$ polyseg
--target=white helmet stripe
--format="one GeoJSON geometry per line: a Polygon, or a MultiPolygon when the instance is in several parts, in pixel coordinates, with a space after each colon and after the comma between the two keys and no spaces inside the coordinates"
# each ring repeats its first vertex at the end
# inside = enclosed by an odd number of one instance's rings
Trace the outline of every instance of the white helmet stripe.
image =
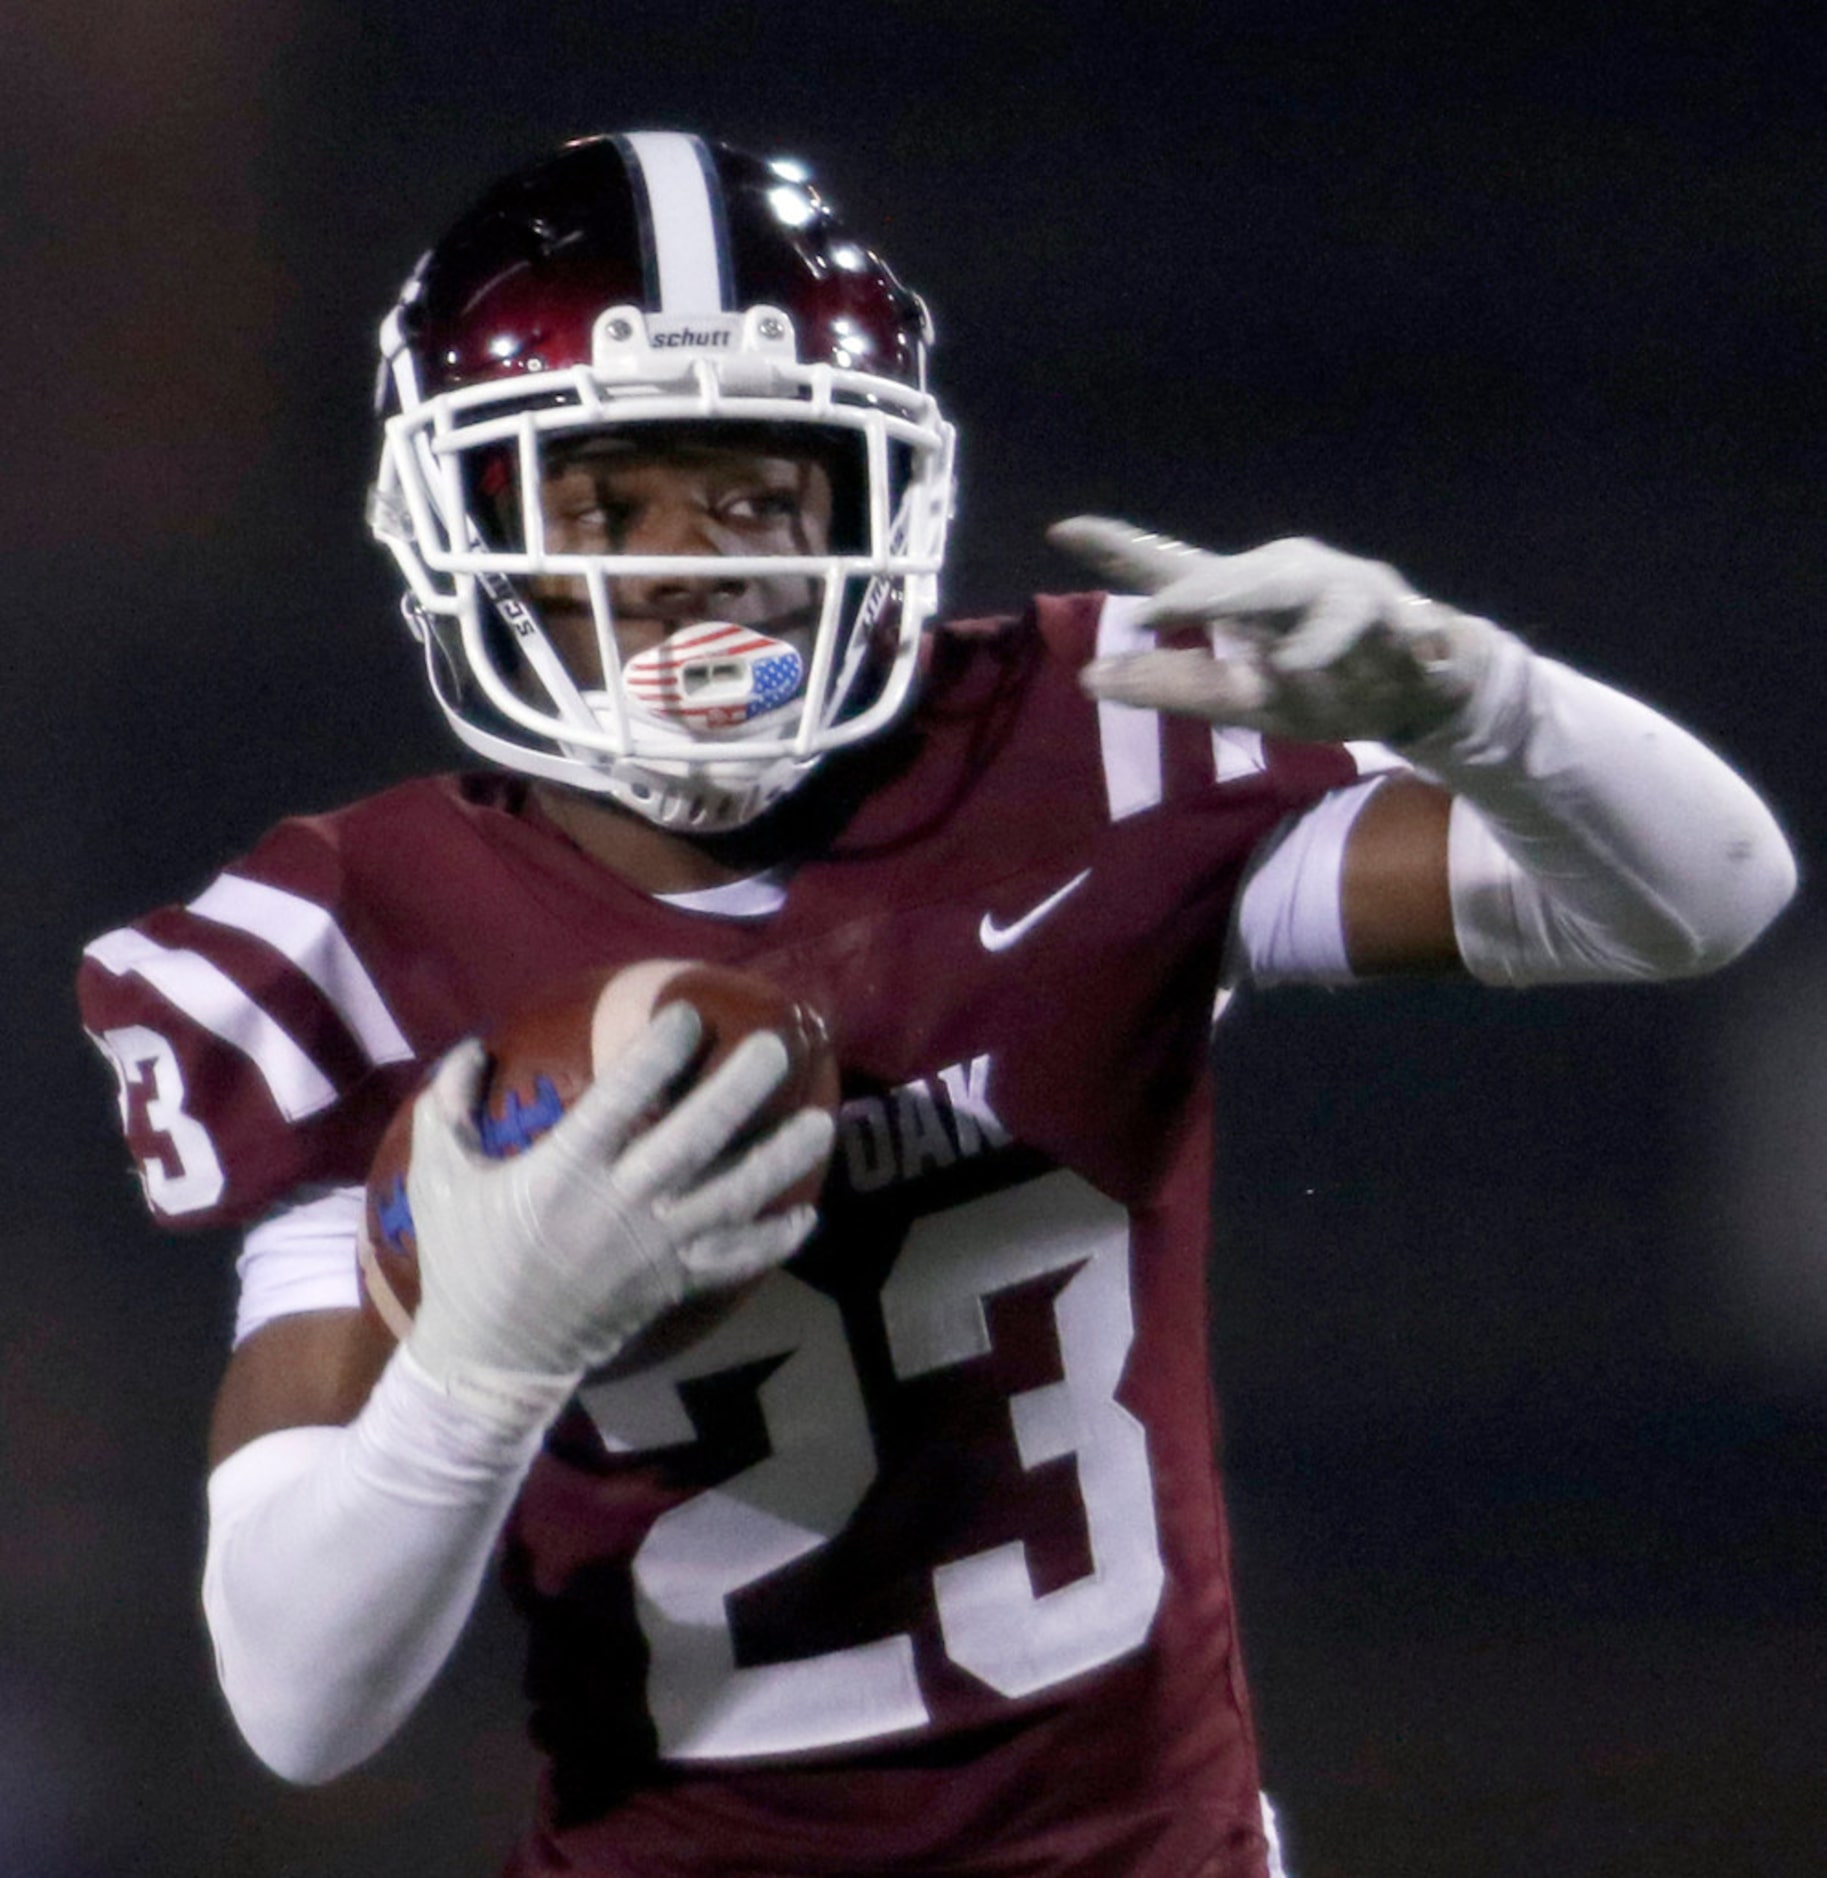
{"type": "Polygon", "coordinates": [[[645,131],[618,138],[643,215],[643,244],[650,252],[659,312],[671,314],[701,314],[729,310],[730,273],[720,193],[715,184],[708,151],[698,137],[678,133],[645,131]]]}

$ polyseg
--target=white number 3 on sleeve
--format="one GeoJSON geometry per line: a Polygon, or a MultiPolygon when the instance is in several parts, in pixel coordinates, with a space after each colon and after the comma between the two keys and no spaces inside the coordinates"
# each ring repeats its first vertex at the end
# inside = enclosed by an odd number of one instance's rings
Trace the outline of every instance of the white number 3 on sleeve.
{"type": "Polygon", "coordinates": [[[133,1025],[110,1030],[95,1039],[114,1069],[119,1085],[119,1104],[123,1131],[141,1151],[139,1165],[149,1202],[169,1216],[205,1209],[219,1200],[226,1182],[219,1158],[204,1124],[184,1109],[185,1087],[178,1058],[168,1039],[144,1026],[133,1025]]]}

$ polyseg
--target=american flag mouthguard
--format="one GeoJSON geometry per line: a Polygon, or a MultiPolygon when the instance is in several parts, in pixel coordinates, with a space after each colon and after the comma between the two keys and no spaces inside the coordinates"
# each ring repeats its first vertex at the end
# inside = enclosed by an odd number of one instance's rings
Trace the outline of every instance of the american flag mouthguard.
{"type": "Polygon", "coordinates": [[[804,660],[794,646],[745,626],[706,620],[683,629],[627,662],[623,679],[630,700],[644,711],[696,731],[729,730],[791,702],[800,692],[805,676],[804,660]]]}

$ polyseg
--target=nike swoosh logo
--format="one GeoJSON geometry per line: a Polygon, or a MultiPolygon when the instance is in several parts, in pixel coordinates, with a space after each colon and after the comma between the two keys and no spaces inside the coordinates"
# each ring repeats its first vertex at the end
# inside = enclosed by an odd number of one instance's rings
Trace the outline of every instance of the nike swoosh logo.
{"type": "Polygon", "coordinates": [[[994,953],[1009,949],[1052,912],[1071,894],[1089,878],[1092,870],[1087,868],[1023,915],[1006,926],[999,926],[987,911],[981,918],[978,934],[980,943],[985,950],[994,953]]]}

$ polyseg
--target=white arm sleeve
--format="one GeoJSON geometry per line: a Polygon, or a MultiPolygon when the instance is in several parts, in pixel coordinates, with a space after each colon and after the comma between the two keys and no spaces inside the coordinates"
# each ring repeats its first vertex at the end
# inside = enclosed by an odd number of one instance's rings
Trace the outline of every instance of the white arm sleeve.
{"type": "Polygon", "coordinates": [[[363,1189],[353,1186],[324,1190],[262,1220],[247,1232],[237,1266],[239,1289],[234,1335],[236,1346],[269,1320],[292,1312],[357,1308],[361,1303],[355,1247],[364,1200],[363,1189]]]}
{"type": "Polygon", "coordinates": [[[1503,636],[1485,681],[1461,717],[1405,750],[1419,770],[1453,791],[1448,864],[1456,939],[1468,970],[1486,982],[1503,985],[1683,977],[1717,969],[1742,953],[1787,904],[1797,884],[1794,855],[1770,811],[1746,781],[1692,735],[1645,705],[1503,636]]]}
{"type": "Polygon", "coordinates": [[[1345,983],[1353,977],[1346,958],[1341,899],[1343,857],[1348,835],[1366,801],[1384,779],[1375,777],[1329,793],[1299,815],[1288,818],[1256,855],[1238,898],[1223,982],[1234,985],[1246,977],[1259,985],[1278,982],[1345,983]]]}
{"type": "Polygon", "coordinates": [[[347,1427],[304,1427],[268,1433],[231,1455],[211,1473],[203,1601],[224,1694],[245,1740],[274,1772],[299,1784],[329,1780],[376,1752],[403,1722],[439,1670],[467,1621],[496,1537],[540,1442],[539,1430],[508,1437],[436,1389],[401,1350],[389,1362],[360,1415],[347,1427]]]}
{"type": "MultiPolygon", "coordinates": [[[[1766,806],[1745,781],[1698,740],[1647,706],[1503,636],[1488,682],[1463,719],[1407,750],[1421,772],[1454,792],[1447,862],[1456,941],[1468,971],[1488,984],[1511,985],[1674,978],[1710,971],[1738,956],[1785,906],[1797,882],[1794,855],[1766,806]]],[[[1355,819],[1380,778],[1334,792],[1283,826],[1254,862],[1237,906],[1225,981],[1339,983],[1349,981],[1340,901],[1344,853],[1355,819]]]]}

